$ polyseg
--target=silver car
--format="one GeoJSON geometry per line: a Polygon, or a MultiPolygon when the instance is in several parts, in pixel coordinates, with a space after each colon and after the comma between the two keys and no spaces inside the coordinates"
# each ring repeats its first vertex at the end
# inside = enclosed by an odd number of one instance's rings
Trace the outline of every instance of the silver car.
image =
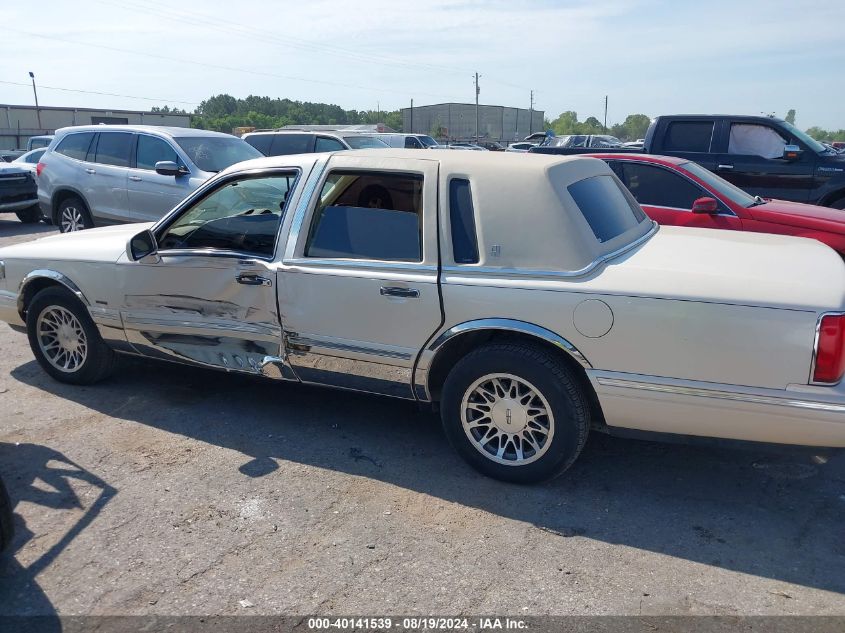
{"type": "Polygon", "coordinates": [[[73,126],[58,130],[54,140],[40,160],[38,174],[38,196],[44,217],[53,221],[63,233],[116,223],[156,221],[162,217],[179,202],[213,175],[235,163],[262,156],[259,152],[242,140],[227,134],[193,129],[135,125],[107,126],[73,126]]]}

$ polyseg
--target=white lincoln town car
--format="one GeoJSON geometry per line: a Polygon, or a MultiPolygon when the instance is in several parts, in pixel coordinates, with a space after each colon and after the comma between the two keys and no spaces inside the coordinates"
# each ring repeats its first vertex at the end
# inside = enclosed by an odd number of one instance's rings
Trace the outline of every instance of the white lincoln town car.
{"type": "Polygon", "coordinates": [[[108,377],[119,354],[131,354],[283,380],[365,391],[437,405],[449,441],[470,464],[487,475],[516,482],[543,480],[563,472],[578,456],[590,431],[638,431],[817,446],[845,447],[845,263],[832,249],[812,239],[656,226],[603,162],[595,159],[473,152],[418,153],[399,149],[267,158],[236,164],[207,182],[157,223],[117,226],[52,237],[0,249],[0,318],[26,333],[37,361],[56,380],[85,385],[108,377]]]}

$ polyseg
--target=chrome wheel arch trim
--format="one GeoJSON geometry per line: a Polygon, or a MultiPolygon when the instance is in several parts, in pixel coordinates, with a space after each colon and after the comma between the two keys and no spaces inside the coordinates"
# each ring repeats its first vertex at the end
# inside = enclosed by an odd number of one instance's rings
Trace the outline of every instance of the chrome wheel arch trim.
{"type": "Polygon", "coordinates": [[[32,283],[40,279],[49,279],[60,284],[75,295],[88,309],[91,305],[78,286],[64,274],[48,269],[37,269],[28,273],[21,282],[18,290],[17,305],[19,314],[23,315],[25,312],[24,299],[27,287],[32,283]]]}
{"type": "Polygon", "coordinates": [[[574,344],[563,337],[548,329],[532,323],[515,319],[505,318],[488,318],[464,322],[453,326],[438,334],[433,340],[421,353],[418,361],[414,370],[414,391],[419,400],[427,402],[431,401],[431,393],[429,387],[429,372],[439,352],[445,347],[448,342],[461,335],[473,332],[488,331],[511,332],[524,334],[551,344],[566,353],[582,367],[586,370],[594,369],[592,365],[574,344]]]}

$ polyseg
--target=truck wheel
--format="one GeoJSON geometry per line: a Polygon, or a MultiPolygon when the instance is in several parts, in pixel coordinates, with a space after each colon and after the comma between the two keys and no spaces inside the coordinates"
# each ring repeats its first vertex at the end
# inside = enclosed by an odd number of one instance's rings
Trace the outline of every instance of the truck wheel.
{"type": "Polygon", "coordinates": [[[12,508],[11,502],[3,482],[0,478],[0,551],[4,551],[10,546],[14,535],[14,526],[12,508]]]}
{"type": "Polygon", "coordinates": [[[34,205],[23,210],[16,212],[16,215],[21,223],[31,224],[39,222],[41,218],[41,213],[39,205],[34,205]]]}
{"type": "Polygon", "coordinates": [[[74,196],[65,199],[60,203],[56,214],[60,231],[62,233],[75,232],[84,229],[93,228],[94,224],[86,207],[82,200],[74,196]]]}
{"type": "Polygon", "coordinates": [[[37,293],[27,308],[27,330],[30,346],[38,362],[49,375],[61,382],[84,385],[96,383],[107,377],[113,370],[116,354],[105,344],[84,305],[65,288],[49,287],[37,293]]]}
{"type": "Polygon", "coordinates": [[[587,398],[572,370],[553,354],[535,345],[512,343],[487,345],[470,353],[455,365],[445,383],[441,400],[441,415],[445,434],[457,452],[478,471],[493,478],[518,483],[533,483],[553,478],[561,474],[573,463],[585,444],[590,424],[590,411],[587,398]]]}

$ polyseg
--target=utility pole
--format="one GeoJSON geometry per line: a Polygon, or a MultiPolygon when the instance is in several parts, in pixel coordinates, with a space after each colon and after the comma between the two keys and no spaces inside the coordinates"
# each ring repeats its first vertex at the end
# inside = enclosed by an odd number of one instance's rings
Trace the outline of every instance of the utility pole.
{"type": "Polygon", "coordinates": [[[33,90],[34,94],[37,118],[39,130],[43,129],[42,128],[40,114],[40,110],[37,97],[37,93],[34,74],[32,71],[29,71],[29,75],[32,81],[33,90]]]}
{"type": "Polygon", "coordinates": [[[530,92],[530,99],[529,122],[529,135],[533,133],[533,116],[534,96],[534,92],[532,89],[530,92]]]}
{"type": "Polygon", "coordinates": [[[475,116],[476,120],[475,129],[476,131],[475,136],[477,145],[479,141],[479,95],[480,91],[479,84],[479,75],[476,71],[475,76],[475,116]]]}
{"type": "Polygon", "coordinates": [[[606,94],[605,101],[604,122],[604,132],[607,133],[607,121],[608,101],[608,97],[606,94]]]}
{"type": "Polygon", "coordinates": [[[414,133],[413,121],[414,107],[414,102],[413,97],[410,102],[410,123],[409,130],[406,131],[409,133],[414,133]]]}

